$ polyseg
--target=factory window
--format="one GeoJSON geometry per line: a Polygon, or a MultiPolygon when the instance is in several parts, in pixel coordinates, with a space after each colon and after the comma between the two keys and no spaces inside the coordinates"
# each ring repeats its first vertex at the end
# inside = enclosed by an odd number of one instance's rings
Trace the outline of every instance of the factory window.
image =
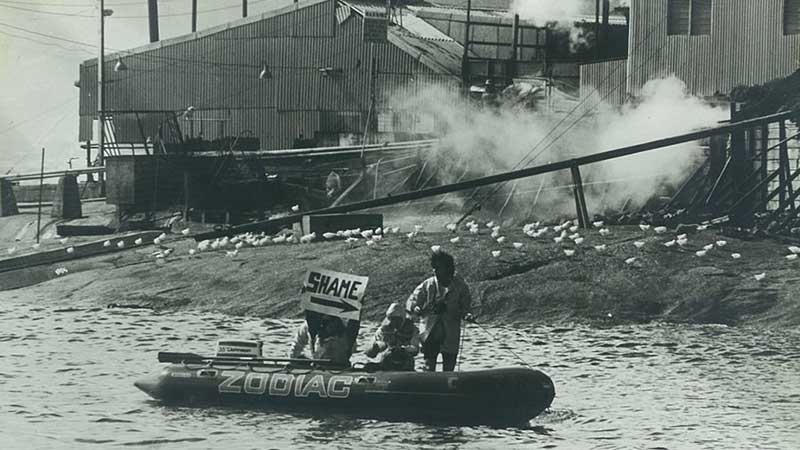
{"type": "Polygon", "coordinates": [[[690,15],[690,0],[668,0],[668,15],[667,19],[668,35],[685,35],[689,33],[690,15]]]}
{"type": "Polygon", "coordinates": [[[668,12],[667,23],[668,35],[711,35],[712,11],[712,0],[668,0],[668,12]]]}
{"type": "Polygon", "coordinates": [[[712,0],[691,0],[691,26],[690,35],[711,35],[712,19],[712,0]]]}
{"type": "Polygon", "coordinates": [[[784,0],[784,35],[800,34],[800,0],[784,0]]]}

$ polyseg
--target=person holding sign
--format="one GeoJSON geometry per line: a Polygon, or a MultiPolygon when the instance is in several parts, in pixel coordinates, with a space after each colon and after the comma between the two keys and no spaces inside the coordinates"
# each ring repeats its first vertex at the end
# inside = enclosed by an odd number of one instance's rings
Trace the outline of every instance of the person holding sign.
{"type": "Polygon", "coordinates": [[[330,360],[330,364],[336,366],[349,367],[353,346],[346,326],[340,318],[305,310],[306,321],[296,330],[294,340],[288,352],[289,359],[319,359],[330,360]]]}
{"type": "Polygon", "coordinates": [[[453,257],[444,251],[436,251],[431,256],[430,263],[435,274],[421,283],[408,298],[406,308],[420,318],[419,330],[426,371],[435,371],[438,355],[442,353],[443,371],[454,371],[460,344],[461,320],[474,321],[471,311],[471,296],[469,288],[463,278],[455,274],[455,265],[453,257]]]}
{"type": "Polygon", "coordinates": [[[378,357],[381,362],[377,365],[383,370],[414,371],[414,357],[419,353],[419,331],[408,315],[403,305],[392,303],[387,310],[386,317],[377,331],[370,346],[365,352],[366,356],[373,358],[378,357]]]}

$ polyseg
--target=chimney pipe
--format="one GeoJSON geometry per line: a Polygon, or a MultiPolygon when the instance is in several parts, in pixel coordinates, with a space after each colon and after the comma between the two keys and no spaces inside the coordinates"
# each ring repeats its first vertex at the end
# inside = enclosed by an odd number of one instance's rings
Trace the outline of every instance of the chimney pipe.
{"type": "Polygon", "coordinates": [[[148,0],[148,8],[149,26],[150,42],[155,42],[159,41],[158,16],[157,0],[148,0]]]}

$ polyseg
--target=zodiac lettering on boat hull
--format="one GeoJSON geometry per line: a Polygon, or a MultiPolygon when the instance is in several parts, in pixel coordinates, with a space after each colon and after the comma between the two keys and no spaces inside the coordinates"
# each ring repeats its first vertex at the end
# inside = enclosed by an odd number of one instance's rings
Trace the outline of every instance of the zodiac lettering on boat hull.
{"type": "Polygon", "coordinates": [[[353,380],[353,376],[336,375],[325,378],[322,374],[306,375],[297,375],[282,373],[265,373],[230,370],[221,372],[222,380],[218,386],[219,393],[244,393],[254,395],[266,395],[283,397],[290,396],[303,398],[311,396],[316,396],[320,398],[347,398],[350,394],[350,387],[353,380]]]}

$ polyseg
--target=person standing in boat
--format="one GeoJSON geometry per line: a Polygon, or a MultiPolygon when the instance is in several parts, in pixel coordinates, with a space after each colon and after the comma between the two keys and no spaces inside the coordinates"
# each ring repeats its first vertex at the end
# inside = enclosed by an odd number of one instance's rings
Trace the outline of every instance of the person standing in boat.
{"type": "Polygon", "coordinates": [[[307,310],[305,311],[306,321],[295,331],[295,336],[288,353],[288,357],[294,359],[323,359],[330,360],[332,365],[346,367],[350,367],[350,360],[353,350],[353,341],[348,332],[349,328],[340,318],[307,310]]]}
{"type": "Polygon", "coordinates": [[[365,355],[371,358],[379,357],[380,362],[378,366],[384,370],[414,371],[414,357],[418,354],[420,345],[419,336],[419,330],[409,316],[403,304],[392,303],[387,310],[386,317],[376,332],[370,347],[365,351],[365,355]]]}
{"type": "Polygon", "coordinates": [[[443,371],[454,371],[460,344],[461,320],[473,321],[470,290],[464,279],[455,273],[455,265],[453,257],[444,251],[436,251],[431,256],[430,263],[435,275],[423,281],[412,293],[407,300],[407,309],[420,318],[419,328],[426,371],[435,371],[438,354],[442,355],[443,371]]]}

